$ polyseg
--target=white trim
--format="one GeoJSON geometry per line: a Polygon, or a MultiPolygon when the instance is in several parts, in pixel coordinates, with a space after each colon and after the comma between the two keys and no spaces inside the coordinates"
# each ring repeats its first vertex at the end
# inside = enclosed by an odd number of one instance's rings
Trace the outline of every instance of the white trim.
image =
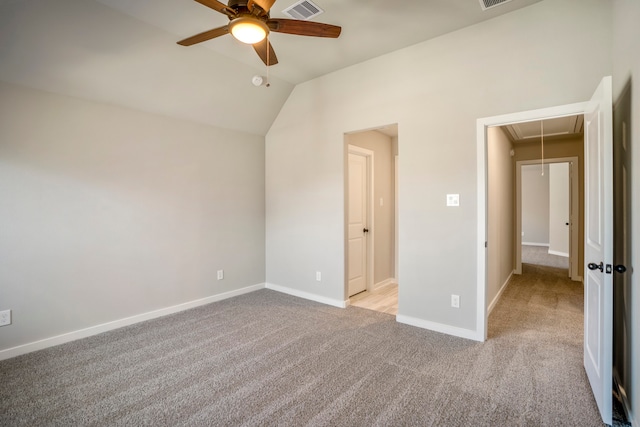
{"type": "Polygon", "coordinates": [[[176,305],[152,311],[105,323],[74,331],[52,337],[6,349],[0,351],[0,361],[21,355],[77,340],[145,321],[161,317],[219,301],[265,288],[264,283],[235,290],[176,305]]]}
{"type": "Polygon", "coordinates": [[[384,280],[373,285],[372,290],[377,290],[384,287],[394,284],[398,283],[397,282],[395,278],[389,278],[385,280],[384,280]]]}
{"type": "Polygon", "coordinates": [[[512,277],[514,273],[514,271],[512,271],[501,287],[499,291],[487,309],[488,314],[490,314],[493,310],[497,304],[503,293],[506,289],[508,284],[512,277]]]}
{"type": "Polygon", "coordinates": [[[488,314],[486,304],[486,267],[487,257],[486,253],[487,203],[486,199],[487,189],[487,127],[498,126],[521,122],[528,122],[551,118],[569,116],[585,113],[588,102],[582,102],[573,104],[552,107],[477,119],[476,133],[477,137],[477,239],[477,303],[476,336],[485,337],[481,340],[486,340],[488,314]]]}
{"type": "Polygon", "coordinates": [[[522,242],[521,245],[524,246],[532,246],[543,247],[547,247],[547,248],[551,245],[548,243],[544,243],[526,242],[522,242]]]}
{"type": "Polygon", "coordinates": [[[484,341],[484,336],[479,336],[477,332],[472,330],[461,328],[439,323],[429,321],[413,317],[401,315],[397,315],[396,320],[397,322],[433,331],[476,341],[484,341]]]}
{"type": "Polygon", "coordinates": [[[395,256],[394,265],[394,274],[397,279],[399,276],[399,221],[399,203],[398,192],[399,188],[398,177],[398,155],[394,155],[394,174],[395,172],[394,181],[394,240],[395,238],[394,245],[394,258],[395,256]]]}
{"type": "Polygon", "coordinates": [[[299,290],[269,283],[265,284],[266,289],[272,290],[297,297],[313,301],[332,306],[340,308],[345,308],[349,305],[348,301],[342,301],[299,290]]]}
{"type": "Polygon", "coordinates": [[[553,255],[560,256],[568,258],[569,257],[569,253],[557,251],[552,250],[548,250],[548,254],[553,255]]]}
{"type": "Polygon", "coordinates": [[[487,320],[488,314],[486,310],[487,252],[487,217],[486,213],[487,207],[487,177],[486,173],[487,155],[486,143],[487,137],[487,126],[484,119],[477,119],[477,126],[477,216],[478,220],[477,227],[477,281],[476,298],[477,302],[476,315],[476,331],[482,342],[487,339],[487,320]]]}

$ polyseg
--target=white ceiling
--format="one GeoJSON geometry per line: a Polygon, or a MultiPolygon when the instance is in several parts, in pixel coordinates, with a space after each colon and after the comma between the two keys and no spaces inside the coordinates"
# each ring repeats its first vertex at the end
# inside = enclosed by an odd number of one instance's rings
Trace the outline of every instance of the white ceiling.
{"type": "MultiPolygon", "coordinates": [[[[250,46],[240,44],[228,35],[191,47],[177,46],[177,41],[205,30],[224,25],[229,21],[225,16],[192,0],[0,0],[0,80],[48,91],[98,101],[256,134],[265,134],[295,85],[336,70],[391,52],[535,3],[542,0],[513,0],[483,12],[477,0],[313,0],[326,12],[313,20],[342,26],[340,39],[327,39],[272,33],[270,37],[280,63],[269,68],[271,87],[255,87],[250,83],[253,75],[266,75],[266,68],[250,46]]],[[[296,0],[278,0],[271,11],[271,17],[286,17],[281,12],[296,0]]]]}

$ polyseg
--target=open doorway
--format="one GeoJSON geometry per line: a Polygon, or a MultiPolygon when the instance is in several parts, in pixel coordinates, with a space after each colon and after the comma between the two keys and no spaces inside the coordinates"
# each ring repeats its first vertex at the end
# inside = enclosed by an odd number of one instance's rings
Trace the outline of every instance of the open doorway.
{"type": "MultiPolygon", "coordinates": [[[[539,160],[516,161],[516,210],[515,235],[516,239],[515,274],[522,274],[522,263],[563,269],[573,281],[581,281],[579,249],[583,242],[582,224],[580,212],[583,205],[582,195],[583,187],[580,183],[580,163],[578,156],[548,159],[544,163],[539,160]]],[[[577,149],[582,150],[581,140],[576,139],[577,149]]]]}
{"type": "Polygon", "coordinates": [[[486,297],[489,302],[487,313],[491,312],[501,297],[513,275],[522,275],[522,255],[523,243],[537,251],[544,250],[548,255],[550,232],[550,222],[562,221],[553,225],[568,231],[568,246],[554,252],[568,255],[569,266],[565,270],[565,275],[579,281],[583,263],[582,247],[583,237],[583,162],[584,152],[582,115],[572,115],[564,117],[489,127],[487,133],[487,262],[486,297]],[[550,204],[551,193],[557,190],[559,184],[570,195],[569,214],[562,214],[562,219],[551,219],[550,204]],[[554,183],[553,189],[549,180],[552,167],[557,174],[555,165],[567,164],[565,178],[554,183]],[[532,224],[522,224],[527,214],[537,220],[532,224]],[[527,203],[527,194],[532,200],[527,203]],[[525,197],[523,204],[523,184],[525,197]],[[545,245],[536,249],[535,245],[545,245]]]}
{"type": "Polygon", "coordinates": [[[345,134],[345,297],[351,305],[397,315],[398,296],[397,265],[397,196],[396,191],[397,175],[398,125],[390,125],[379,128],[353,132],[345,134]]]}
{"type": "Polygon", "coordinates": [[[583,269],[583,296],[582,303],[584,322],[579,322],[577,329],[583,329],[582,352],[573,361],[582,364],[604,423],[611,424],[612,416],[611,406],[612,400],[612,315],[613,309],[612,286],[613,243],[612,136],[612,87],[611,76],[603,77],[590,99],[585,102],[478,119],[477,123],[478,161],[478,327],[476,332],[480,340],[487,340],[488,319],[491,308],[487,302],[492,296],[487,274],[492,258],[491,251],[492,243],[489,224],[491,219],[490,180],[490,165],[488,161],[490,146],[488,138],[491,128],[524,122],[531,122],[575,115],[584,115],[584,176],[581,180],[584,184],[584,245],[584,264],[589,266],[583,269]]]}

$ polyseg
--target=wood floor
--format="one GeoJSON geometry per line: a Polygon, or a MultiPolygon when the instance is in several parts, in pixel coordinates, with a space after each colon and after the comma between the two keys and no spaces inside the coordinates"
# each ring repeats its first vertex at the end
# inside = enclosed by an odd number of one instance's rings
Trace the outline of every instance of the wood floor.
{"type": "Polygon", "coordinates": [[[358,307],[386,313],[389,314],[396,315],[398,310],[398,284],[390,284],[381,287],[371,292],[365,291],[350,297],[350,305],[358,307]]]}

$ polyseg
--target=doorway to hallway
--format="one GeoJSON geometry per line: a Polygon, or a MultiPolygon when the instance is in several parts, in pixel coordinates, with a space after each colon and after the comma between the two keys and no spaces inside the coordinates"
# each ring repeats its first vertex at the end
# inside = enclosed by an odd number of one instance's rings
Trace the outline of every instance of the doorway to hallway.
{"type": "Polygon", "coordinates": [[[477,334],[486,340],[488,315],[492,307],[485,302],[494,295],[485,275],[490,261],[491,239],[488,232],[488,222],[491,217],[488,197],[488,153],[490,149],[487,136],[491,127],[580,114],[584,114],[584,164],[585,206],[583,211],[585,215],[584,226],[585,237],[583,246],[585,261],[589,268],[584,268],[584,307],[583,366],[603,421],[611,425],[611,407],[612,311],[612,281],[611,270],[613,261],[612,178],[612,87],[611,76],[602,79],[590,100],[586,102],[481,119],[477,120],[478,140],[478,326],[477,334]]]}
{"type": "Polygon", "coordinates": [[[384,127],[345,134],[345,297],[351,305],[360,306],[393,314],[397,312],[398,289],[397,272],[397,175],[398,131],[397,124],[384,127]]]}

